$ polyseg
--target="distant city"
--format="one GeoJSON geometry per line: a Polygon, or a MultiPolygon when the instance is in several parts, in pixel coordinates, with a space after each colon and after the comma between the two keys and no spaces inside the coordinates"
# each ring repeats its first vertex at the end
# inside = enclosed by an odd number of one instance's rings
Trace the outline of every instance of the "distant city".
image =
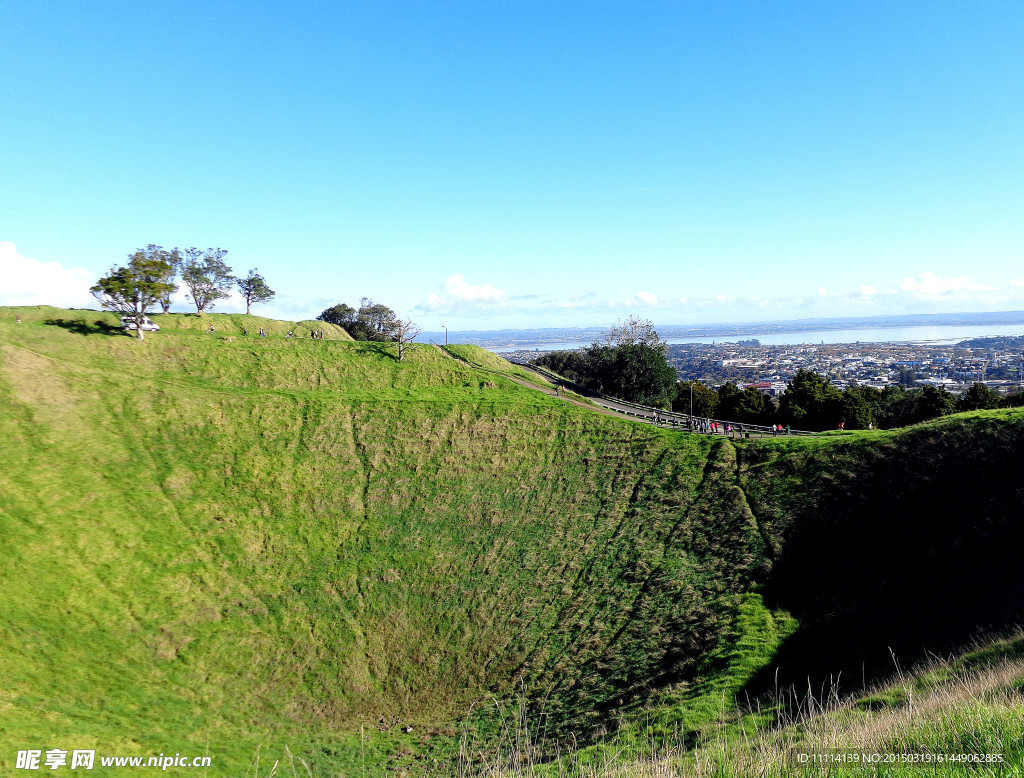
{"type": "MultiPolygon", "coordinates": [[[[658,333],[668,344],[667,357],[681,380],[698,380],[715,387],[732,380],[742,388],[752,386],[772,396],[780,395],[797,370],[806,369],[828,377],[838,389],[860,384],[881,388],[892,384],[941,386],[956,394],[977,381],[1002,394],[1019,390],[1024,382],[1024,311],[1009,312],[920,315],[699,326],[689,327],[657,326],[658,333]]],[[[600,341],[605,328],[571,329],[449,333],[449,343],[477,343],[513,360],[528,362],[549,351],[581,348],[600,341]]]]}

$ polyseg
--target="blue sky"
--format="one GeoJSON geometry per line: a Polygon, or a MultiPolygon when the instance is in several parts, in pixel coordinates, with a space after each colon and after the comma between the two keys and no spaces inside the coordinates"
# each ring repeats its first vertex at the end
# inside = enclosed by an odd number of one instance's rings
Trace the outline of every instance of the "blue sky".
{"type": "Polygon", "coordinates": [[[1024,10],[1018,2],[377,2],[61,2],[5,0],[0,18],[0,304],[90,305],[85,288],[137,246],[223,246],[237,272],[258,266],[279,297],[261,312],[292,319],[368,295],[432,330],[604,325],[634,313],[664,324],[893,313],[1024,309],[1024,10]]]}

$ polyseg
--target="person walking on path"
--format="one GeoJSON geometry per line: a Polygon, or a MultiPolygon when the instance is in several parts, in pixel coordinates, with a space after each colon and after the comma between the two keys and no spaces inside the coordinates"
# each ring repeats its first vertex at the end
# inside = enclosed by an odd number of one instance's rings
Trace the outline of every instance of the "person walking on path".
{"type": "Polygon", "coordinates": [[[264,328],[261,327],[259,330],[259,337],[266,337],[265,331],[264,328]]]}

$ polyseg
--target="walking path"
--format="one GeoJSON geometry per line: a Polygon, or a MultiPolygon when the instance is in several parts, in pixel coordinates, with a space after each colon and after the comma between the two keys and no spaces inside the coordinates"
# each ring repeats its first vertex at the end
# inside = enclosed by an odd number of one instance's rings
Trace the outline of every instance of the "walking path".
{"type": "MultiPolygon", "coordinates": [[[[585,397],[594,405],[608,413],[628,416],[642,422],[662,427],[684,429],[697,433],[737,438],[756,438],[786,436],[810,436],[822,433],[800,430],[791,430],[787,433],[774,431],[771,426],[750,424],[710,418],[691,417],[687,414],[673,412],[611,398],[599,393],[588,390],[545,369],[527,363],[508,361],[532,372],[555,386],[561,386],[585,397]],[[713,427],[716,422],[719,426],[716,432],[713,427]]],[[[573,401],[580,405],[593,408],[585,403],[573,401]]],[[[528,385],[524,380],[519,382],[528,385]]]]}
{"type": "Polygon", "coordinates": [[[724,420],[695,417],[620,400],[587,389],[543,368],[524,362],[505,360],[529,371],[554,389],[549,390],[523,379],[476,365],[448,351],[437,343],[431,343],[435,348],[447,356],[476,369],[495,373],[527,388],[560,398],[577,406],[607,415],[620,417],[625,416],[637,421],[667,428],[685,429],[698,434],[719,435],[732,438],[757,438],[787,436],[814,436],[822,433],[800,430],[791,430],[787,433],[774,431],[771,426],[741,423],[724,420]],[[580,396],[586,398],[586,402],[565,393],[567,389],[580,396]],[[713,425],[718,424],[717,431],[713,425]]]}

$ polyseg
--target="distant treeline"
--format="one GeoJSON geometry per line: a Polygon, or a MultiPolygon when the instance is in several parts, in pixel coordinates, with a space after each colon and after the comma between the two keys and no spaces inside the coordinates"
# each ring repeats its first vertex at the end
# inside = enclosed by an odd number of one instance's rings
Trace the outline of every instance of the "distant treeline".
{"type": "Polygon", "coordinates": [[[845,429],[889,428],[902,427],[958,412],[1024,405],[1024,392],[1002,398],[984,384],[975,383],[958,397],[941,387],[907,388],[901,385],[892,385],[882,389],[866,386],[853,386],[841,391],[814,371],[799,370],[776,402],[755,388],[740,389],[732,382],[726,383],[716,391],[698,382],[679,382],[672,410],[689,413],[692,386],[693,415],[758,424],[784,424],[798,429],[815,430],[836,429],[841,423],[845,429]]]}
{"type": "Polygon", "coordinates": [[[1002,398],[982,383],[975,383],[958,397],[941,387],[927,386],[916,388],[893,385],[880,390],[870,386],[853,386],[842,391],[813,371],[799,370],[777,401],[755,388],[740,389],[734,382],[727,382],[716,390],[696,381],[675,382],[673,370],[665,360],[663,344],[636,344],[620,346],[594,346],[573,351],[552,352],[539,357],[535,362],[588,389],[631,402],[666,408],[700,417],[762,425],[780,424],[803,430],[856,429],[902,427],[958,412],[1024,405],[1024,392],[1002,398]]]}

